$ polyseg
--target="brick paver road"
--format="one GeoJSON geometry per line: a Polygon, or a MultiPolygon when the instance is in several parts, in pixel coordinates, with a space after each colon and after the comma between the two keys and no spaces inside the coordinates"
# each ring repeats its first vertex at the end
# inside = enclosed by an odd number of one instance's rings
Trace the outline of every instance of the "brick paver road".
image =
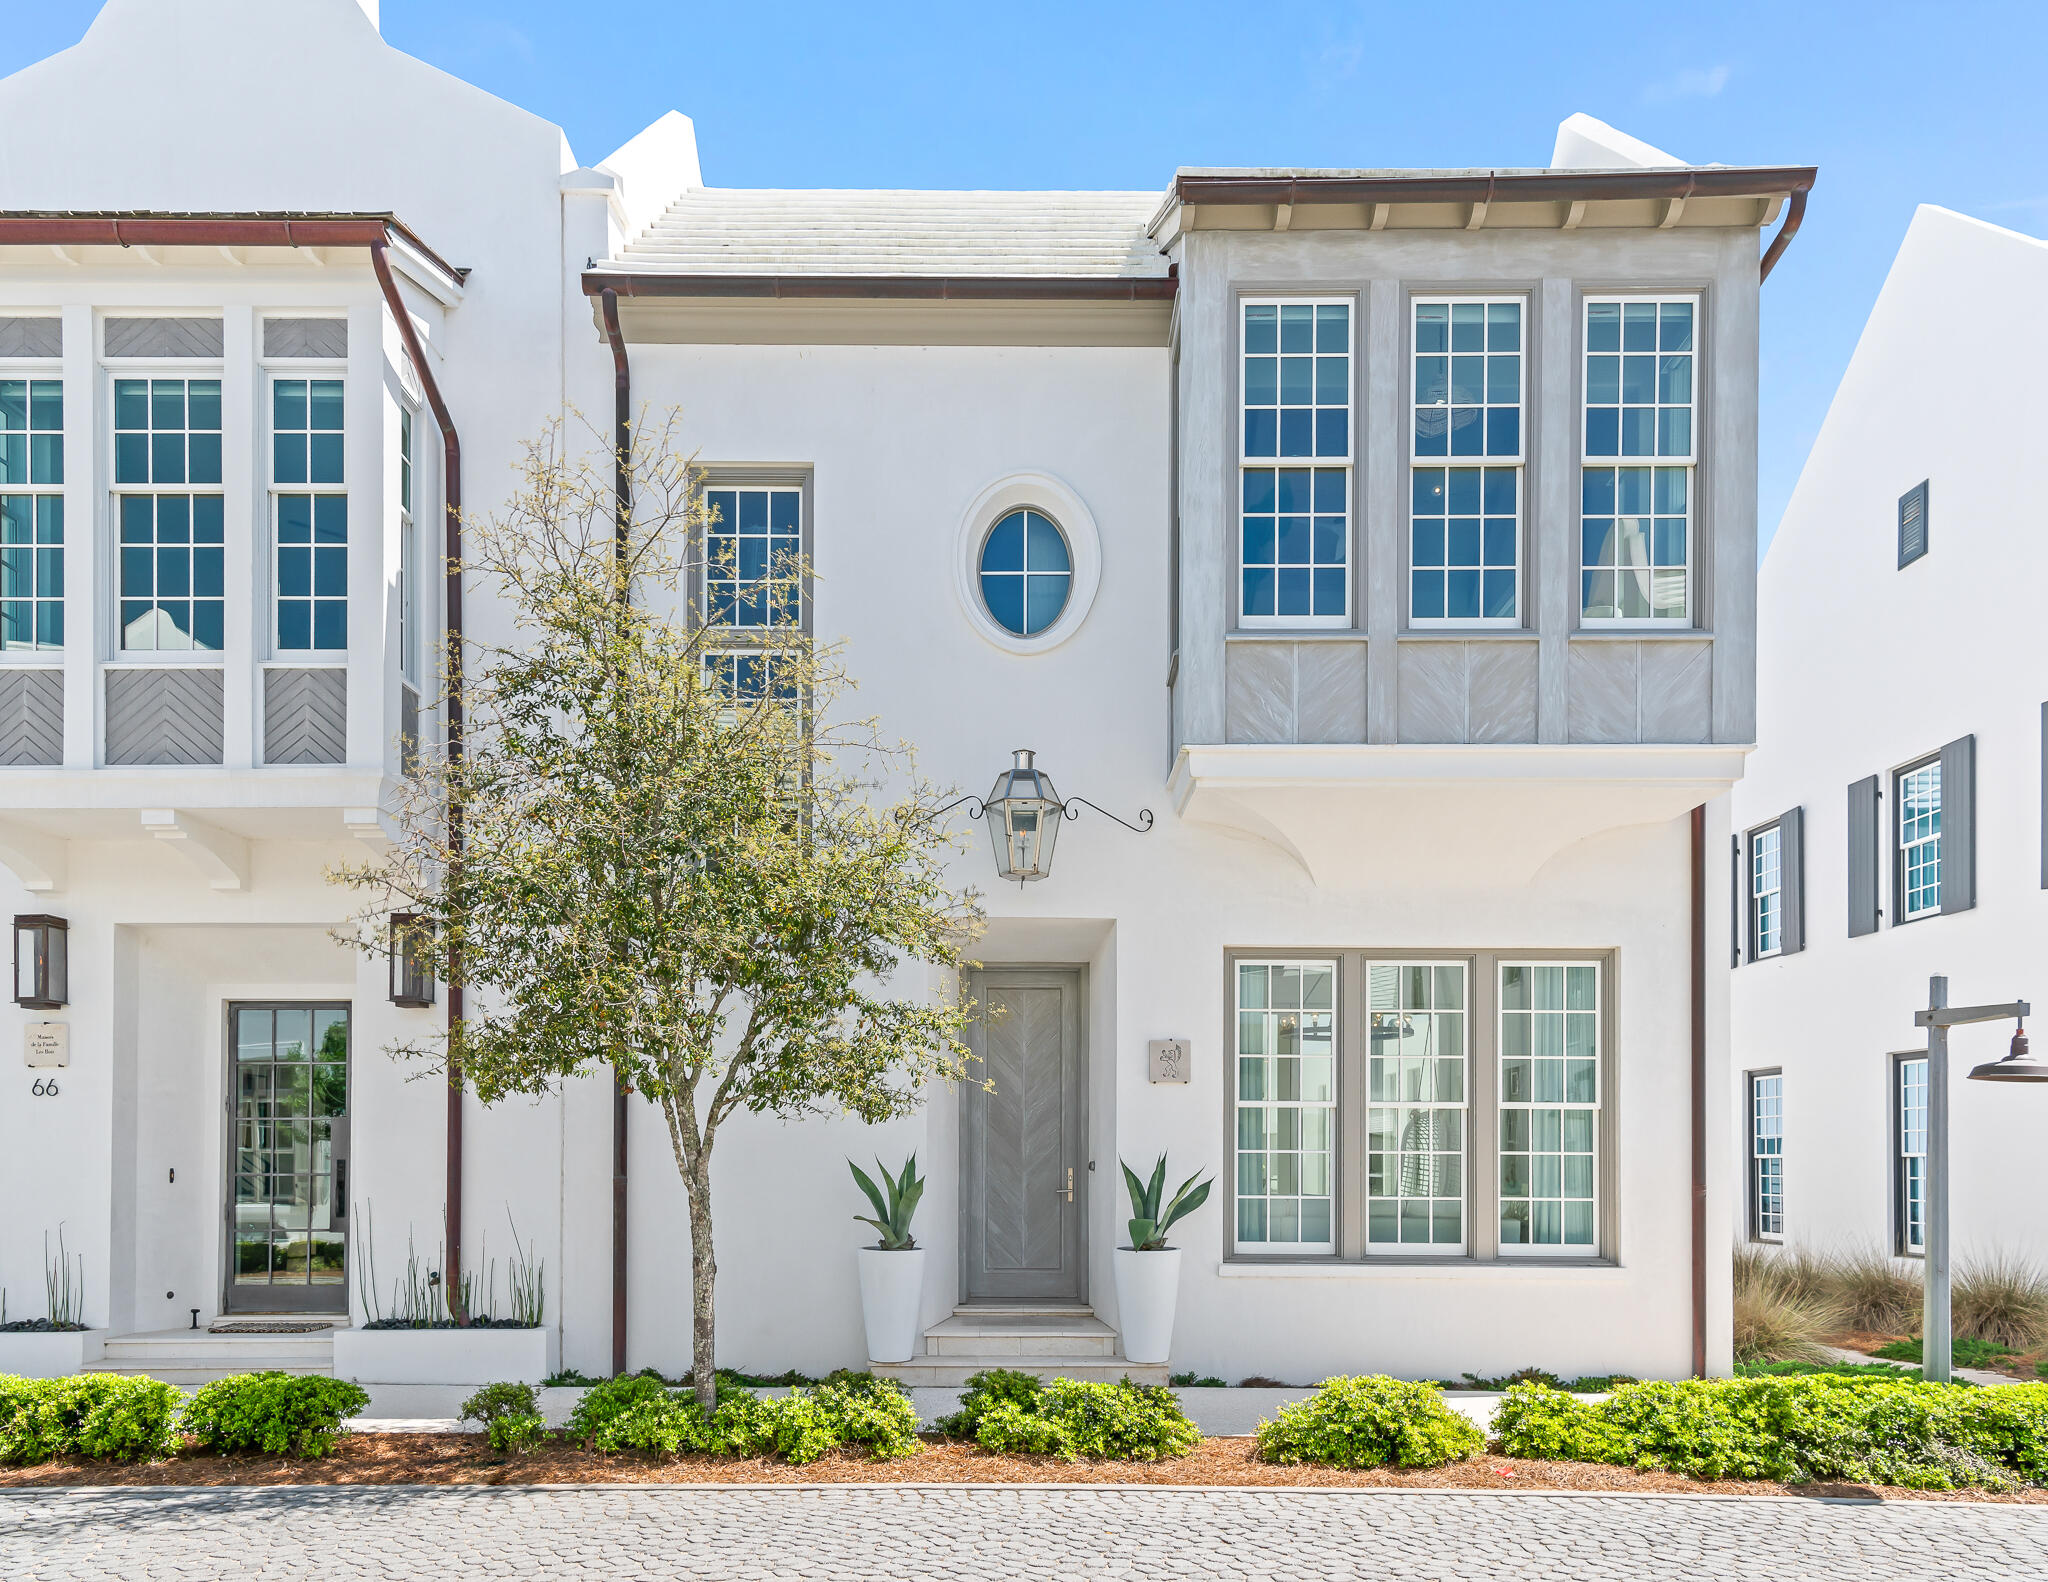
{"type": "Polygon", "coordinates": [[[0,1577],[51,1582],[101,1578],[370,1579],[529,1578],[902,1579],[1061,1578],[1756,1578],[2048,1578],[2048,1507],[1915,1503],[1881,1505],[1756,1498],[1149,1489],[801,1488],[472,1489],[351,1488],[4,1493],[0,1498],[0,1577]]]}

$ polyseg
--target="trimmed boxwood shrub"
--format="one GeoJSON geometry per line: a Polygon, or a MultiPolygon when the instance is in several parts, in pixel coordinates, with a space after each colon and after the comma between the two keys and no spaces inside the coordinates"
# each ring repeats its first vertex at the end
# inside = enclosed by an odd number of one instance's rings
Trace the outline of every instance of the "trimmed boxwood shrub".
{"type": "Polygon", "coordinates": [[[153,1458],[169,1454],[177,1447],[174,1424],[182,1395],[173,1385],[145,1377],[108,1374],[82,1374],[63,1378],[33,1379],[0,1374],[0,1464],[28,1464],[68,1455],[99,1459],[153,1458]]]}
{"type": "Polygon", "coordinates": [[[1649,1383],[1619,1387],[1604,1402],[1592,1403],[1537,1385],[1518,1385],[1506,1395],[1494,1421],[1499,1447],[1507,1455],[1657,1468],[1703,1478],[1745,1478],[1795,1482],[1842,1480],[1927,1489],[2048,1484],[2048,1385],[2032,1384],[1980,1388],[1898,1379],[1815,1375],[1649,1383]]]}
{"type": "Polygon", "coordinates": [[[720,1380],[716,1409],[707,1417],[692,1396],[672,1391],[660,1378],[649,1375],[624,1376],[593,1386],[576,1406],[567,1425],[570,1435],[602,1453],[629,1450],[670,1455],[690,1453],[737,1457],[776,1455],[794,1464],[806,1464],[840,1445],[866,1445],[876,1460],[912,1455],[920,1451],[917,1411],[908,1394],[891,1382],[864,1373],[836,1375],[816,1387],[793,1389],[787,1397],[766,1398],[720,1380]]]}
{"type": "Polygon", "coordinates": [[[1350,1468],[1395,1465],[1406,1468],[1429,1468],[1464,1459],[1484,1448],[1484,1437],[1470,1421],[1445,1403],[1440,1387],[1432,1383],[1400,1381],[1386,1376],[1340,1376],[1324,1381],[1314,1396],[1283,1407],[1275,1420],[1261,1422],[1256,1434],[1260,1458],[1282,1464],[1311,1463],[1350,1468]]]}
{"type": "Polygon", "coordinates": [[[972,1375],[962,1397],[960,1411],[937,1425],[949,1437],[972,1439],[992,1451],[1048,1454],[1068,1462],[1080,1457],[1123,1460],[1153,1460],[1188,1455],[1202,1437],[1169,1387],[1137,1385],[1126,1379],[1113,1383],[1056,1379],[1044,1382],[1021,1371],[998,1369],[972,1375]]]}
{"type": "Polygon", "coordinates": [[[501,1455],[530,1450],[539,1440],[547,1427],[533,1386],[523,1382],[509,1381],[486,1384],[465,1401],[459,1415],[459,1421],[476,1421],[482,1423],[491,1447],[501,1455]]]}
{"type": "Polygon", "coordinates": [[[204,1449],[218,1453],[251,1452],[314,1458],[329,1453],[341,1432],[341,1419],[361,1412],[370,1396],[357,1384],[329,1377],[292,1375],[275,1370],[230,1376],[203,1386],[185,1410],[180,1426],[204,1449]]]}

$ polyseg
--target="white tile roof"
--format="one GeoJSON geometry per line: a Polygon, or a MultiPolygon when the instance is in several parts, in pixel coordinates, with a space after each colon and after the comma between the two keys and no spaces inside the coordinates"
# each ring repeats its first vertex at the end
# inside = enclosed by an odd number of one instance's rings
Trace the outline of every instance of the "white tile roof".
{"type": "Polygon", "coordinates": [[[707,188],[687,190],[607,267],[634,273],[773,275],[940,276],[1152,278],[1166,275],[1167,261],[1145,232],[1162,199],[1158,192],[968,192],[869,190],[752,190],[707,188]]]}

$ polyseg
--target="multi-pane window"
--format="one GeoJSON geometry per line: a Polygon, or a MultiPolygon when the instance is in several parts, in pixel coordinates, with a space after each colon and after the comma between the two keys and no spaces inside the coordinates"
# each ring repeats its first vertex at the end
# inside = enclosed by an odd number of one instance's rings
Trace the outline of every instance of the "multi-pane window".
{"type": "Polygon", "coordinates": [[[1782,947],[1782,848],[1780,826],[1773,824],[1752,832],[1750,839],[1751,948],[1753,956],[1759,958],[1778,953],[1782,947]]]}
{"type": "Polygon", "coordinates": [[[706,591],[708,624],[717,627],[758,628],[796,628],[802,623],[802,570],[801,489],[796,487],[721,487],[706,489],[707,535],[706,591]]]}
{"type": "Polygon", "coordinates": [[[400,501],[399,640],[401,675],[407,683],[417,688],[420,678],[420,644],[417,575],[417,532],[413,511],[413,414],[409,408],[399,408],[399,485],[400,501]]]}
{"type": "Polygon", "coordinates": [[[1523,458],[1523,309],[1520,301],[1420,300],[1414,304],[1413,460],[1410,561],[1410,618],[1416,622],[1518,620],[1519,466],[1523,458]],[[1485,465],[1444,465],[1460,457],[1485,465]]]}
{"type": "Polygon", "coordinates": [[[772,649],[711,650],[703,655],[703,673],[707,689],[717,698],[744,705],[771,699],[780,702],[796,702],[799,688],[795,667],[772,649]]]}
{"type": "Polygon", "coordinates": [[[1754,1239],[1781,1239],[1784,1234],[1783,1127],[1783,1079],[1781,1073],[1761,1073],[1750,1076],[1750,1183],[1751,1228],[1754,1239]]]}
{"type": "Polygon", "coordinates": [[[1895,778],[1898,825],[1898,883],[1900,890],[1899,914],[1902,920],[1911,920],[1941,911],[1941,764],[1938,758],[1900,772],[1895,778]]]}
{"type": "Polygon", "coordinates": [[[1348,524],[1353,433],[1352,412],[1351,305],[1347,302],[1264,301],[1243,303],[1241,470],[1240,617],[1251,624],[1343,625],[1349,618],[1348,524]]]}
{"type": "Polygon", "coordinates": [[[1007,512],[990,529],[982,546],[977,570],[984,607],[999,625],[1016,636],[1035,636],[1053,625],[1066,607],[1072,583],[1072,557],[1065,535],[1051,518],[1037,510],[1023,509],[1007,512]]]}
{"type": "Polygon", "coordinates": [[[1586,303],[1582,510],[1582,618],[1587,621],[1690,621],[1692,617],[1693,468],[1695,461],[1695,305],[1693,300],[1590,300],[1586,303]]]}
{"type": "Polygon", "coordinates": [[[122,649],[133,651],[220,650],[224,637],[224,532],[221,487],[221,390],[219,378],[170,378],[117,378],[114,382],[114,468],[119,540],[119,615],[122,649]]]}
{"type": "Polygon", "coordinates": [[[1369,1247],[1457,1253],[1464,1250],[1465,1155],[1467,1075],[1467,969],[1463,963],[1372,963],[1366,969],[1369,1026],[1368,1091],[1367,1239],[1369,1247]]]}
{"type": "Polygon", "coordinates": [[[283,651],[342,650],[347,648],[347,575],[348,523],[344,476],[344,399],[341,379],[274,378],[273,383],[273,473],[275,521],[276,645],[283,651]]]}
{"type": "Polygon", "coordinates": [[[1238,962],[1236,970],[1237,1040],[1236,1245],[1256,1251],[1310,1252],[1334,1250],[1335,1014],[1335,961],[1238,962]]]}
{"type": "Polygon", "coordinates": [[[0,377],[0,648],[10,651],[61,649],[64,639],[63,480],[63,405],[61,380],[0,377]]]}
{"type": "Polygon", "coordinates": [[[1582,1250],[1590,1254],[1596,1244],[1596,1164],[1600,1090],[1599,1067],[1601,1028],[1598,966],[1591,963],[1503,963],[1500,968],[1500,1239],[1504,1253],[1530,1249],[1582,1250]]]}
{"type": "Polygon", "coordinates": [[[1898,1251],[1913,1255],[1924,1251],[1927,1168],[1928,1111],[1928,1061],[1924,1057],[1899,1059],[1895,1064],[1897,1089],[1895,1106],[1896,1210],[1898,1251]]]}

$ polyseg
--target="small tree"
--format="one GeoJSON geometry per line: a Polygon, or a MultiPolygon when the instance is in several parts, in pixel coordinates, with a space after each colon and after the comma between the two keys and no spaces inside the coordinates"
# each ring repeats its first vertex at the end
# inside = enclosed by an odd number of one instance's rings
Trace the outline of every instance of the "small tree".
{"type": "MultiPolygon", "coordinates": [[[[882,743],[871,722],[834,722],[846,681],[833,654],[799,640],[745,643],[693,621],[686,604],[705,567],[702,491],[670,418],[634,445],[631,524],[619,554],[610,456],[567,457],[560,424],[527,449],[521,484],[500,517],[464,523],[468,566],[498,591],[515,627],[502,643],[467,642],[468,747],[460,759],[427,755],[397,810],[398,835],[384,860],[333,875],[375,896],[354,927],[360,949],[382,952],[388,911],[410,911],[412,936],[447,982],[466,985],[472,1009],[453,1034],[393,1048],[456,1077],[485,1101],[552,1091],[564,1078],[607,1066],[662,1114],[687,1195],[692,1253],[694,1389],[707,1411],[714,1402],[716,1282],[710,1164],[722,1125],[740,1110],[789,1118],[840,1112],[874,1123],[914,1110],[922,1083],[963,1074],[965,1005],[946,993],[890,991],[906,967],[953,972],[976,915],[973,899],[947,888],[936,791],[918,776],[908,748],[882,743]]],[[[804,568],[792,561],[773,567],[769,601],[800,599],[804,568]]]]}

